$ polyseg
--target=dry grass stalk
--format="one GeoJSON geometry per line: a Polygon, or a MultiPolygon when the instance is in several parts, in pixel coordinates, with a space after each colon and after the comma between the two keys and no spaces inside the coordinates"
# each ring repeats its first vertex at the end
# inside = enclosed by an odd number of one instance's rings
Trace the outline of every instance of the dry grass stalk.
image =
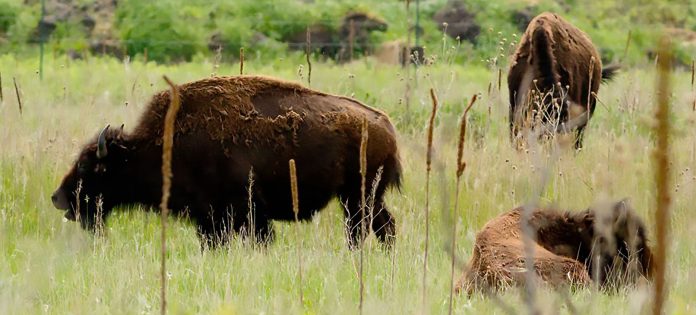
{"type": "Polygon", "coordinates": [[[367,204],[366,206],[369,210],[368,214],[369,218],[369,224],[366,226],[370,227],[374,226],[375,206],[375,201],[378,187],[382,177],[384,167],[380,166],[377,170],[376,174],[372,182],[370,193],[367,199],[367,204]]]}
{"type": "MultiPolygon", "coordinates": [[[[101,193],[96,199],[96,212],[95,233],[96,237],[100,237],[104,235],[104,223],[102,217],[103,219],[103,199],[101,193]]],[[[95,238],[95,242],[96,240],[98,238],[95,238]]]]}
{"type": "Polygon", "coordinates": [[[4,101],[4,99],[2,87],[2,76],[0,72],[0,102],[4,101]]]}
{"type": "Polygon", "coordinates": [[[501,84],[502,76],[502,69],[500,68],[498,68],[498,78],[497,82],[498,92],[502,91],[501,90],[501,86],[502,82],[501,84]]]}
{"type": "Polygon", "coordinates": [[[466,162],[463,161],[463,148],[466,135],[467,127],[467,119],[468,113],[476,101],[478,96],[475,94],[470,101],[463,114],[460,123],[460,131],[458,148],[457,155],[457,172],[456,174],[458,178],[461,176],[466,166],[466,162]]]}
{"type": "Polygon", "coordinates": [[[429,121],[427,135],[426,167],[426,172],[425,195],[426,195],[424,212],[425,214],[425,239],[423,259],[422,295],[422,311],[425,312],[427,296],[427,268],[429,245],[429,199],[430,175],[432,168],[432,149],[433,139],[434,121],[436,116],[438,105],[438,100],[433,88],[430,89],[430,94],[432,102],[432,109],[429,121]]]}
{"type": "Polygon", "coordinates": [[[240,49],[240,75],[243,75],[244,71],[244,49],[242,46],[240,49]]]}
{"type": "Polygon", "coordinates": [[[308,76],[307,78],[308,82],[308,86],[311,86],[311,80],[312,66],[310,58],[311,50],[311,35],[309,27],[309,25],[306,29],[306,60],[308,67],[308,76]]]}
{"type": "Polygon", "coordinates": [[[671,43],[667,37],[662,37],[660,44],[657,84],[656,88],[657,104],[655,115],[657,122],[655,130],[656,138],[656,146],[654,154],[655,161],[656,203],[655,221],[656,225],[656,242],[654,258],[655,271],[654,278],[655,285],[653,311],[654,315],[662,314],[665,299],[667,294],[666,269],[669,235],[671,198],[670,193],[670,139],[671,127],[669,119],[669,100],[671,92],[671,64],[672,60],[671,43]]]}
{"type": "MultiPolygon", "coordinates": [[[[691,71],[691,85],[693,91],[694,89],[694,84],[696,69],[696,60],[693,60],[692,58],[691,71]]],[[[696,95],[694,95],[694,99],[692,109],[694,111],[696,111],[696,95]]],[[[0,88],[0,99],[2,95],[1,87],[0,88]]],[[[0,78],[0,85],[1,83],[1,76],[0,78]]]]}
{"type": "MultiPolygon", "coordinates": [[[[255,210],[253,200],[253,192],[255,180],[254,179],[254,171],[252,166],[249,171],[248,178],[247,195],[248,193],[248,210],[247,217],[250,227],[255,226],[254,219],[255,215],[254,214],[255,210]]],[[[249,231],[244,231],[252,244],[256,244],[256,233],[249,228],[249,231]]]]}
{"type": "MultiPolygon", "coordinates": [[[[296,165],[294,159],[290,159],[289,162],[290,179],[291,189],[293,208],[294,216],[295,214],[296,238],[299,240],[299,215],[298,184],[297,185],[296,165]]],[[[299,293],[300,305],[303,305],[303,291],[302,287],[303,279],[302,275],[303,265],[301,252],[299,246],[297,246],[298,266],[298,279],[299,283],[298,288],[299,293]]]]}
{"type": "Polygon", "coordinates": [[[455,192],[454,207],[452,213],[452,219],[453,217],[450,248],[451,260],[450,290],[449,303],[449,315],[453,313],[454,283],[456,264],[456,245],[457,223],[457,217],[459,201],[459,191],[461,181],[461,177],[466,167],[466,162],[463,161],[463,154],[467,125],[467,117],[469,111],[477,100],[477,96],[475,93],[472,97],[468,105],[462,115],[460,122],[460,129],[457,156],[457,162],[455,192]]]}
{"type": "Polygon", "coordinates": [[[171,88],[170,100],[170,104],[165,117],[163,138],[162,171],[163,180],[162,187],[162,197],[160,205],[162,218],[161,243],[161,314],[166,314],[166,225],[168,213],[168,202],[170,194],[172,172],[171,168],[172,152],[174,136],[174,125],[177,113],[180,106],[180,100],[179,91],[176,85],[168,78],[164,75],[164,79],[171,88]]]}
{"type": "Polygon", "coordinates": [[[406,0],[405,5],[407,20],[407,38],[406,43],[408,59],[406,68],[405,73],[405,80],[404,101],[406,109],[406,113],[409,114],[410,104],[410,96],[411,92],[410,79],[411,69],[410,65],[410,61],[412,57],[410,52],[410,48],[412,43],[412,37],[414,30],[411,17],[410,10],[410,4],[411,0],[406,0]]]}
{"type": "MultiPolygon", "coordinates": [[[[592,86],[594,70],[597,62],[593,56],[590,60],[589,75],[588,91],[592,91],[592,86]]],[[[591,92],[588,96],[585,110],[588,121],[589,121],[591,112],[590,109],[590,103],[592,95],[591,96],[591,92]]]]}
{"type": "Polygon", "coordinates": [[[366,202],[366,192],[365,194],[366,186],[367,158],[366,154],[368,141],[368,123],[367,118],[364,118],[362,124],[360,151],[360,167],[361,183],[360,224],[360,259],[359,272],[360,292],[359,313],[363,314],[364,292],[364,244],[366,236],[365,214],[366,202]]]}
{"type": "Polygon", "coordinates": [[[74,193],[76,202],[75,205],[75,214],[76,222],[80,222],[80,196],[82,188],[82,182],[81,178],[78,182],[77,187],[74,193]]]}
{"type": "Polygon", "coordinates": [[[219,45],[217,49],[215,51],[214,61],[213,68],[213,75],[217,75],[218,69],[219,71],[220,64],[222,61],[222,49],[223,51],[222,45],[219,45]]]}
{"type": "Polygon", "coordinates": [[[625,46],[622,58],[619,60],[625,60],[626,56],[627,56],[627,52],[631,41],[632,35],[632,30],[629,30],[628,32],[625,46]]]}
{"type": "MultiPolygon", "coordinates": [[[[691,72],[691,83],[692,89],[694,88],[694,84],[696,68],[696,61],[692,59],[691,72]]],[[[1,76],[0,78],[0,84],[1,82],[1,76]]]]}
{"type": "Polygon", "coordinates": [[[22,105],[20,93],[17,82],[15,77],[13,77],[13,81],[17,99],[20,115],[22,114],[22,105]]]}
{"type": "Polygon", "coordinates": [[[349,52],[349,61],[353,62],[354,54],[354,48],[355,32],[355,28],[354,19],[351,19],[349,23],[349,29],[348,40],[349,48],[348,46],[349,52]]]}
{"type": "Polygon", "coordinates": [[[591,96],[601,105],[609,112],[612,110],[605,104],[605,103],[600,100],[598,96],[595,92],[591,92],[591,96]]]}

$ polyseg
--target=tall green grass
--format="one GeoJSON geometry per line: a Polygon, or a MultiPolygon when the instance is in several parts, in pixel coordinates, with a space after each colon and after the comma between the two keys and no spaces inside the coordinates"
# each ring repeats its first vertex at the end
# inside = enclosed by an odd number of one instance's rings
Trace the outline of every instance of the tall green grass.
{"type": "MultiPolygon", "coordinates": [[[[22,91],[23,113],[20,117],[12,87],[3,79],[5,99],[0,108],[0,314],[57,314],[156,313],[159,305],[160,217],[137,206],[117,210],[107,223],[106,237],[94,238],[73,223],[62,221],[62,212],[54,209],[49,198],[84,142],[109,122],[131,131],[152,93],[167,88],[161,77],[164,73],[175,82],[187,82],[216,74],[237,74],[239,65],[223,63],[218,67],[206,60],[167,66],[137,61],[125,64],[111,59],[70,60],[63,57],[47,58],[43,82],[38,79],[37,61],[1,55],[2,78],[16,77],[22,91]]],[[[431,185],[431,219],[427,310],[434,315],[447,312],[451,261],[446,249],[449,231],[444,224],[451,210],[440,205],[454,196],[457,121],[470,95],[483,93],[471,112],[464,154],[468,170],[462,174],[457,254],[468,259],[475,234],[487,220],[527,201],[537,185],[539,174],[534,154],[514,151],[508,140],[506,91],[497,91],[497,68],[441,64],[417,69],[418,82],[413,81],[411,111],[406,113],[403,105],[404,69],[362,60],[343,66],[314,63],[312,88],[360,99],[389,113],[398,130],[405,187],[386,196],[397,221],[397,238],[393,253],[383,251],[373,236],[368,239],[364,255],[365,314],[400,314],[417,312],[421,306],[425,190],[425,146],[427,125],[431,108],[429,89],[436,89],[440,105],[434,133],[433,178],[431,185]],[[489,82],[495,87],[487,94],[489,82]]],[[[168,302],[172,314],[231,312],[242,314],[263,313],[356,314],[359,300],[358,252],[348,251],[343,230],[343,213],[334,201],[311,222],[299,224],[275,222],[277,241],[262,251],[235,240],[227,249],[201,252],[193,225],[173,218],[168,221],[168,302]],[[298,301],[297,252],[302,256],[303,306],[298,301]]],[[[607,107],[599,106],[588,127],[582,153],[563,152],[553,164],[547,154],[541,154],[552,174],[541,202],[578,210],[602,199],[627,197],[649,226],[653,238],[654,185],[652,173],[653,68],[631,69],[600,89],[599,96],[607,107]]],[[[692,239],[696,229],[696,218],[691,214],[696,194],[696,115],[692,110],[693,96],[688,73],[678,72],[673,82],[674,169],[672,241],[667,268],[670,288],[666,306],[668,313],[686,314],[694,312],[696,247],[692,239]]],[[[570,299],[582,313],[633,313],[648,307],[649,286],[641,285],[608,295],[590,289],[573,292],[570,299]]],[[[305,62],[301,56],[266,62],[251,58],[245,61],[245,73],[270,75],[300,82],[296,69],[305,62]]],[[[491,298],[456,296],[455,313],[490,313],[502,311],[491,298]]],[[[565,312],[559,294],[541,290],[539,305],[549,313],[565,312]]],[[[523,303],[518,290],[510,290],[500,298],[521,312],[523,303]]]]}

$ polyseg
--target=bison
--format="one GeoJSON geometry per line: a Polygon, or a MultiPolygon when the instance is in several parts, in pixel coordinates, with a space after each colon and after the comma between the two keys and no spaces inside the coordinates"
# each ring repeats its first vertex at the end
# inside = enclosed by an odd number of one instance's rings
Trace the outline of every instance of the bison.
{"type": "MultiPolygon", "coordinates": [[[[585,286],[594,282],[607,289],[635,281],[639,276],[650,277],[652,272],[652,254],[647,242],[645,225],[625,201],[614,203],[608,212],[589,209],[579,212],[562,212],[551,209],[534,209],[528,224],[534,232],[532,236],[534,243],[534,266],[536,275],[544,283],[552,287],[575,286],[585,286]]],[[[476,237],[472,257],[464,274],[456,286],[456,291],[464,291],[468,293],[497,291],[513,285],[525,285],[525,255],[521,225],[523,208],[520,207],[499,216],[488,222],[476,237]]]]}
{"type": "Polygon", "coordinates": [[[369,55],[373,52],[370,42],[370,37],[373,32],[385,32],[388,28],[388,24],[382,19],[367,13],[359,12],[349,12],[343,18],[340,27],[336,29],[324,24],[316,24],[309,26],[307,30],[290,34],[284,39],[288,44],[290,49],[297,50],[306,50],[307,31],[309,32],[310,38],[311,50],[319,53],[323,56],[333,59],[340,63],[350,62],[354,56],[369,55]]]}
{"type": "MultiPolygon", "coordinates": [[[[369,226],[381,242],[389,244],[395,236],[395,222],[383,200],[386,189],[400,186],[401,170],[394,127],[386,114],[350,98],[321,93],[296,84],[259,76],[213,77],[178,86],[181,97],[181,108],[176,119],[172,163],[173,175],[169,207],[173,213],[190,218],[196,224],[203,246],[217,246],[227,242],[232,232],[252,231],[262,241],[270,241],[273,236],[271,220],[295,220],[292,206],[288,162],[291,158],[296,161],[299,196],[298,220],[309,220],[335,196],[341,201],[348,224],[349,245],[354,246],[363,240],[362,213],[369,216],[369,226]],[[374,197],[368,196],[373,207],[363,212],[361,206],[360,146],[363,121],[367,122],[368,140],[366,148],[367,165],[366,180],[368,193],[374,189],[374,197]]],[[[76,162],[52,197],[54,207],[66,211],[65,218],[78,221],[84,229],[93,230],[101,225],[116,206],[135,204],[156,207],[161,199],[162,176],[161,172],[163,123],[170,101],[170,91],[162,91],[153,97],[132,133],[106,127],[91,141],[84,146],[76,162]]]]}
{"type": "Polygon", "coordinates": [[[539,123],[543,125],[542,132],[555,132],[560,133],[575,132],[575,148],[582,148],[584,128],[595,110],[596,98],[592,94],[597,93],[601,80],[610,80],[619,67],[615,65],[602,69],[601,60],[598,52],[586,34],[556,14],[542,13],[531,21],[521,39],[512,59],[508,75],[509,100],[510,104],[509,119],[511,138],[513,142],[517,142],[522,129],[539,123]]]}

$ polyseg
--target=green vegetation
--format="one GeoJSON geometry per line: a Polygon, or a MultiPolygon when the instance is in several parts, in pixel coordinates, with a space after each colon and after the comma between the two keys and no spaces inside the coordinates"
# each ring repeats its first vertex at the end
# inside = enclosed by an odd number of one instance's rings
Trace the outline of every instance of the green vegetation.
{"type": "MultiPolygon", "coordinates": [[[[241,46],[246,52],[244,72],[306,82],[307,68],[302,52],[288,53],[281,39],[315,21],[338,29],[341,17],[350,10],[365,10],[389,22],[389,29],[370,38],[375,42],[406,38],[407,18],[403,1],[315,0],[311,6],[294,1],[152,1],[120,0],[113,29],[133,58],[126,61],[89,55],[79,61],[68,58],[63,52],[86,50],[85,28],[77,21],[58,24],[49,42],[43,80],[39,80],[36,45],[27,43],[40,17],[38,1],[0,0],[0,70],[4,100],[0,101],[0,314],[130,314],[159,312],[160,218],[140,207],[117,209],[108,222],[105,237],[93,237],[71,222],[62,222],[62,212],[54,209],[49,198],[84,143],[108,123],[132,130],[152,94],[166,88],[162,74],[181,84],[209,76],[237,74],[240,68],[235,58],[241,46]],[[218,31],[226,43],[222,64],[207,47],[207,40],[218,31]],[[18,82],[24,113],[19,112],[12,78],[18,82]],[[257,31],[266,37],[261,44],[257,31]]],[[[696,28],[695,5],[672,1],[564,1],[565,5],[542,0],[538,10],[566,11],[563,15],[587,31],[609,60],[624,60],[624,72],[600,89],[598,108],[586,131],[584,150],[578,153],[563,149],[556,158],[547,147],[518,153],[508,141],[508,110],[505,68],[517,30],[509,15],[514,9],[526,7],[526,1],[466,1],[483,29],[477,45],[445,39],[430,18],[446,0],[421,2],[424,45],[435,64],[414,69],[381,64],[371,57],[343,65],[313,60],[312,88],[357,98],[388,113],[397,128],[404,172],[402,192],[392,191],[386,198],[397,220],[397,240],[393,252],[383,251],[373,236],[368,239],[365,258],[365,314],[411,314],[420,310],[425,198],[425,144],[430,105],[429,88],[434,88],[442,104],[436,120],[434,164],[431,191],[431,228],[427,309],[432,314],[447,313],[450,257],[446,250],[448,217],[453,203],[458,119],[470,96],[481,94],[470,115],[464,158],[467,163],[459,199],[458,257],[468,260],[476,232],[492,217],[528,201],[537,187],[543,170],[549,170],[549,182],[541,197],[542,204],[580,210],[598,201],[627,197],[649,226],[649,238],[654,239],[653,123],[654,71],[646,56],[665,21],[684,28],[696,28]],[[628,30],[633,39],[624,59],[624,52],[628,30]],[[498,89],[498,70],[502,70],[502,91],[498,89]],[[407,104],[405,95],[407,79],[411,90],[407,104]]],[[[356,314],[358,302],[357,253],[346,249],[342,212],[334,201],[311,222],[299,225],[275,222],[277,242],[262,250],[237,239],[226,249],[201,252],[192,224],[170,217],[168,246],[169,300],[171,314],[356,314]],[[303,257],[303,283],[297,282],[297,249],[303,257]],[[304,303],[299,303],[298,286],[304,289],[304,303]]],[[[673,81],[673,216],[668,271],[669,295],[666,314],[690,314],[695,309],[696,221],[691,208],[696,202],[696,96],[690,73],[678,70],[673,81]]],[[[571,292],[569,298],[581,314],[637,314],[649,308],[650,285],[642,283],[609,295],[590,288],[571,292]]],[[[455,307],[456,314],[504,313],[494,298],[458,296],[455,307]]],[[[542,289],[539,304],[548,314],[569,313],[560,294],[542,289]]],[[[512,289],[499,299],[520,313],[524,311],[520,291],[512,289]]],[[[685,43],[675,43],[684,64],[695,56],[685,43]]]]}
{"type": "MultiPolygon", "coordinates": [[[[586,132],[586,148],[579,154],[565,149],[557,160],[545,153],[513,151],[508,141],[506,92],[496,90],[497,69],[441,63],[418,69],[418,84],[411,78],[412,94],[409,110],[403,100],[405,70],[367,60],[343,66],[316,64],[311,78],[315,88],[364,100],[390,114],[400,134],[401,154],[405,170],[403,191],[389,193],[388,200],[397,219],[398,239],[393,253],[382,251],[374,238],[368,240],[366,255],[366,313],[401,314],[420,309],[425,160],[423,146],[429,107],[429,88],[435,88],[442,104],[435,133],[436,164],[433,172],[431,248],[428,276],[428,310],[433,314],[446,313],[449,281],[449,257],[445,249],[447,214],[453,201],[456,122],[469,96],[481,92],[481,98],[473,108],[465,154],[468,167],[462,179],[459,220],[458,255],[468,260],[475,234],[487,220],[530,199],[539,181],[541,167],[550,169],[551,179],[542,197],[543,203],[579,210],[601,199],[627,197],[648,224],[653,237],[653,187],[651,159],[652,70],[631,69],[601,89],[599,96],[605,106],[600,105],[586,132]]],[[[0,102],[0,258],[0,313],[155,313],[159,306],[159,217],[140,208],[118,209],[109,221],[105,237],[94,238],[73,223],[62,221],[62,212],[53,209],[49,198],[83,143],[107,123],[132,129],[152,93],[165,88],[163,73],[180,83],[211,75],[236,73],[239,65],[212,63],[204,60],[172,66],[94,58],[75,61],[63,58],[47,58],[44,81],[38,79],[36,61],[5,55],[0,57],[5,101],[0,102]],[[13,76],[19,84],[24,108],[20,117],[11,82],[13,76]]],[[[277,241],[266,249],[257,249],[239,240],[224,250],[201,252],[193,227],[184,220],[170,219],[168,270],[170,275],[169,298],[172,313],[260,313],[355,314],[358,300],[357,252],[350,252],[345,245],[342,213],[334,202],[310,223],[301,224],[297,237],[294,224],[276,223],[277,241]],[[297,280],[297,247],[305,260],[302,285],[297,280]],[[304,304],[298,304],[297,286],[304,287],[304,304]]],[[[667,313],[687,314],[693,308],[696,250],[691,240],[696,222],[689,208],[696,200],[696,163],[693,158],[695,113],[691,110],[694,97],[688,73],[678,73],[674,83],[674,212],[669,263],[670,294],[667,313]]],[[[570,299],[582,313],[636,313],[648,303],[649,286],[641,285],[609,295],[589,289],[573,292],[570,299]]],[[[297,70],[304,63],[300,56],[270,63],[252,59],[245,63],[246,72],[302,81],[297,70]]],[[[455,300],[457,313],[486,313],[501,312],[494,299],[459,297],[455,300]]],[[[550,313],[567,312],[558,293],[543,290],[540,303],[550,313]]],[[[501,299],[521,312],[523,308],[518,291],[510,290],[501,299]]]]}
{"type": "MultiPolygon", "coordinates": [[[[286,41],[294,35],[302,33],[308,25],[320,25],[330,30],[336,30],[347,13],[356,11],[369,13],[386,21],[390,25],[386,33],[374,32],[369,43],[376,46],[387,40],[400,39],[406,41],[409,20],[416,24],[415,0],[407,13],[404,1],[353,0],[342,1],[318,0],[307,3],[303,1],[243,0],[233,1],[193,1],[173,0],[150,2],[126,0],[118,2],[111,32],[130,56],[142,55],[147,49],[149,59],[161,62],[190,60],[197,55],[209,56],[216,53],[208,48],[208,40],[217,33],[221,42],[228,60],[235,59],[242,46],[251,54],[268,60],[278,58],[288,54],[286,41]]],[[[657,2],[641,0],[621,1],[557,1],[551,0],[529,1],[497,1],[473,0],[465,2],[468,10],[476,15],[475,21],[482,29],[475,45],[465,41],[455,57],[460,62],[487,63],[491,51],[499,47],[504,38],[506,45],[516,40],[513,34],[521,34],[512,15],[528,7],[531,14],[547,11],[557,12],[587,32],[601,50],[604,60],[632,64],[644,64],[662,27],[691,31],[696,28],[696,3],[674,0],[657,2]],[[626,52],[626,42],[631,31],[631,44],[626,52]]],[[[5,37],[11,44],[0,47],[0,51],[14,51],[25,48],[40,17],[40,1],[29,1],[30,5],[21,5],[21,0],[0,0],[0,37],[5,37]]],[[[443,36],[432,16],[448,2],[444,0],[422,0],[420,6],[420,25],[424,31],[420,41],[429,56],[440,56],[443,48],[443,36]]],[[[86,51],[88,31],[77,19],[57,22],[58,32],[54,32],[49,40],[54,53],[86,51]]],[[[696,44],[691,40],[677,46],[677,54],[682,64],[690,64],[696,44]]],[[[448,39],[446,46],[457,46],[456,39],[448,39]]],[[[87,7],[96,0],[79,1],[87,7]]]]}

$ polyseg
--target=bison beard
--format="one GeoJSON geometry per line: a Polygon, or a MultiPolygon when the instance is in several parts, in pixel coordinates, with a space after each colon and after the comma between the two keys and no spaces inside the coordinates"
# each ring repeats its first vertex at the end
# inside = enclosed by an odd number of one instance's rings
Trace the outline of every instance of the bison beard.
{"type": "Polygon", "coordinates": [[[599,54],[589,38],[585,33],[555,14],[541,13],[530,22],[513,56],[508,76],[509,99],[510,105],[509,119],[512,142],[519,142],[520,130],[531,127],[541,127],[537,134],[576,132],[575,147],[581,149],[584,130],[595,109],[596,99],[592,94],[597,92],[602,80],[609,80],[617,70],[617,66],[602,67],[599,54]]]}
{"type": "MultiPolygon", "coordinates": [[[[534,262],[535,273],[542,282],[553,287],[574,286],[585,286],[595,281],[603,288],[616,288],[623,284],[632,283],[639,276],[650,277],[652,269],[652,254],[647,244],[646,229],[642,221],[625,202],[621,201],[612,205],[611,209],[606,213],[590,209],[579,212],[560,212],[549,209],[537,209],[533,211],[529,224],[536,233],[533,237],[535,241],[534,262]]],[[[521,217],[522,208],[516,208],[489,221],[477,235],[471,259],[464,274],[457,285],[456,290],[469,293],[497,291],[512,285],[525,285],[525,260],[524,247],[522,242],[521,217]]]]}
{"type": "MultiPolygon", "coordinates": [[[[367,170],[366,183],[372,183],[379,168],[383,166],[383,173],[375,189],[374,207],[366,212],[372,229],[381,242],[389,244],[395,235],[395,223],[382,198],[389,187],[399,186],[401,173],[394,128],[385,114],[349,98],[324,94],[295,84],[257,76],[211,78],[179,86],[182,106],[176,120],[172,166],[173,176],[169,207],[175,215],[190,217],[195,223],[203,245],[214,246],[226,243],[232,232],[253,231],[259,241],[270,241],[274,235],[270,220],[294,221],[289,183],[288,160],[295,159],[297,167],[297,179],[300,190],[298,219],[308,220],[337,196],[343,207],[348,224],[349,245],[354,246],[362,241],[360,201],[361,184],[359,155],[362,120],[368,120],[367,170]],[[248,185],[251,172],[254,184],[248,185]]],[[[80,221],[84,228],[92,230],[109,215],[113,208],[120,205],[139,204],[155,208],[161,197],[161,162],[163,122],[169,103],[169,90],[155,95],[132,133],[106,128],[92,141],[85,146],[75,164],[52,197],[55,207],[66,211],[66,218],[80,221]],[[99,213],[94,198],[100,198],[102,204],[99,213]]]]}

